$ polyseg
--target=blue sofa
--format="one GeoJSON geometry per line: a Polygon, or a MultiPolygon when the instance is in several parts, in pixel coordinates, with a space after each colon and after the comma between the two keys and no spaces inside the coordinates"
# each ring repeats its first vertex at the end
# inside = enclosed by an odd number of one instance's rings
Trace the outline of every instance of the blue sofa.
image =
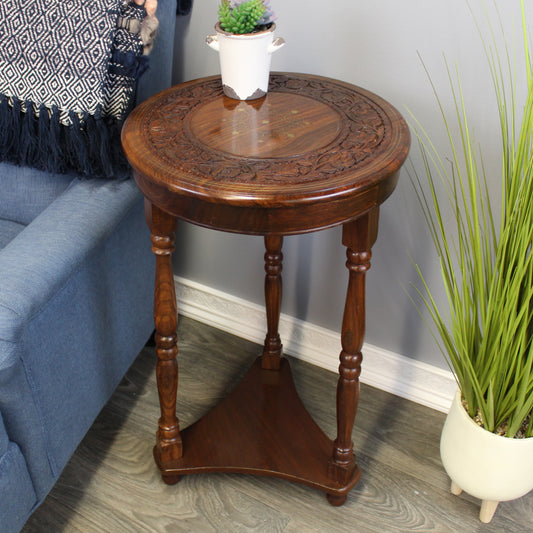
{"type": "MultiPolygon", "coordinates": [[[[56,175],[0,162],[0,532],[7,533],[19,531],[35,508],[44,500],[78,445],[153,331],[153,298],[154,260],[151,254],[141,195],[133,181],[82,180],[75,176],[56,175]]],[[[157,15],[160,26],[151,57],[151,68],[139,82],[138,101],[170,85],[176,9],[176,0],[159,0],[157,15]]]]}

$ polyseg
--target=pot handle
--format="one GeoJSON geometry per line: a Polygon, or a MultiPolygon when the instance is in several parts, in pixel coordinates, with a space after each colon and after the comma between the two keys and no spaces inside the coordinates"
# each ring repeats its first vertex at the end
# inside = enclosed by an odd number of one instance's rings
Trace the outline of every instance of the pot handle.
{"type": "Polygon", "coordinates": [[[208,35],[206,38],[206,44],[213,49],[218,52],[220,50],[219,46],[218,37],[215,33],[214,35],[208,35]]]}
{"type": "Polygon", "coordinates": [[[285,40],[281,37],[278,37],[268,46],[267,50],[270,54],[281,48],[286,44],[285,40]]]}

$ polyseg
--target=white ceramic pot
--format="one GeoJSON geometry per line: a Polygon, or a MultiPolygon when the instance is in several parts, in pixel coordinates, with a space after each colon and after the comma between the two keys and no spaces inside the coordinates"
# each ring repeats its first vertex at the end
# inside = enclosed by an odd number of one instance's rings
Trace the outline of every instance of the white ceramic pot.
{"type": "Polygon", "coordinates": [[[533,438],[521,439],[514,439],[496,435],[478,426],[469,416],[462,405],[459,391],[455,397],[443,428],[440,445],[441,457],[445,469],[452,481],[452,492],[459,495],[462,490],[483,501],[479,518],[484,522],[490,522],[499,502],[519,498],[533,489],[533,438]]]}
{"type": "Polygon", "coordinates": [[[273,35],[275,28],[275,23],[267,30],[260,32],[240,35],[228,33],[221,29],[218,22],[215,27],[216,34],[207,36],[206,42],[210,47],[219,52],[220,66],[224,93],[229,97],[240,100],[249,100],[262,97],[267,93],[268,87],[271,59],[271,54],[282,47],[286,43],[281,37],[274,40],[273,35]]]}

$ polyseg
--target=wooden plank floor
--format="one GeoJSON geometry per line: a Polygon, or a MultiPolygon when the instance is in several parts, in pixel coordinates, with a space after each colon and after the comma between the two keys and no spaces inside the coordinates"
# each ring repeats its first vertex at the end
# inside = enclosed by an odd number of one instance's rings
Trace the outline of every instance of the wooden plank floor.
{"type": "MultiPolygon", "coordinates": [[[[72,458],[55,487],[23,529],[24,533],[57,532],[190,532],[194,533],[273,532],[297,533],[316,532],[453,532],[533,532],[533,493],[515,502],[502,503],[490,526],[478,522],[479,502],[468,496],[454,497],[448,492],[449,482],[439,459],[439,437],[445,415],[367,386],[363,385],[353,438],[363,476],[343,507],[333,508],[322,493],[286,481],[242,475],[215,474],[185,477],[175,486],[166,486],[161,480],[152,458],[156,422],[159,415],[155,378],[155,351],[147,346],[142,352],[72,458]]],[[[261,350],[257,345],[185,318],[179,318],[180,366],[178,412],[182,427],[186,427],[217,403],[237,382],[261,350]]],[[[335,391],[337,375],[297,360],[291,360],[297,387],[310,413],[331,438],[335,433],[335,391]]]]}

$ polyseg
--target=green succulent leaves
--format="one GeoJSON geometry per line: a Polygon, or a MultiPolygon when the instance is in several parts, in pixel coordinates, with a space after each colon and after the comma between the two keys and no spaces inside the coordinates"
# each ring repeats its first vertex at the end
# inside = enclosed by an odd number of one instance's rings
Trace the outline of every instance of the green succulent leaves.
{"type": "Polygon", "coordinates": [[[247,0],[232,8],[229,0],[222,0],[218,10],[220,26],[223,30],[230,33],[239,34],[252,33],[265,14],[266,10],[262,0],[247,0]]]}

